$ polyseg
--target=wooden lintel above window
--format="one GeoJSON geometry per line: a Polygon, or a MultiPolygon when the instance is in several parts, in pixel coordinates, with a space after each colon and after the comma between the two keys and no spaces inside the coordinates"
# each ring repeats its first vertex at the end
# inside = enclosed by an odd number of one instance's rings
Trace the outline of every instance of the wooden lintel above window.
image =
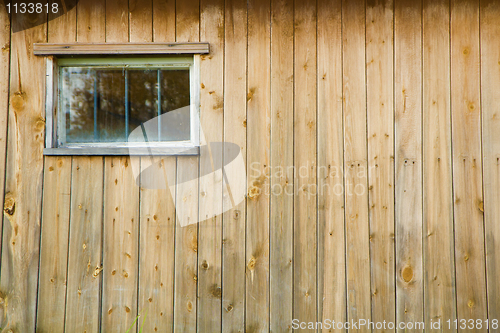
{"type": "Polygon", "coordinates": [[[66,44],[44,43],[34,43],[34,54],[37,55],[150,55],[154,54],[158,55],[167,54],[205,54],[209,53],[209,43],[72,43],[66,44]]]}

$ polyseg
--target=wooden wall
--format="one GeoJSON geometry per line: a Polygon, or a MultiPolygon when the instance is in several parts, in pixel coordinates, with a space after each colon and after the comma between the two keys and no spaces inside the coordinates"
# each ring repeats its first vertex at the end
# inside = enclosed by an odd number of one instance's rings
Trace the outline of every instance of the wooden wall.
{"type": "MultiPolygon", "coordinates": [[[[27,30],[12,33],[8,14],[0,0],[0,199],[4,204],[1,244],[0,281],[0,328],[12,332],[125,332],[140,314],[145,323],[144,332],[286,332],[292,330],[292,319],[309,322],[329,319],[337,321],[411,322],[464,319],[500,319],[500,0],[369,0],[364,1],[332,0],[82,0],[68,13],[27,30]],[[137,187],[132,174],[132,163],[147,167],[149,160],[136,157],[43,157],[44,134],[45,60],[32,54],[33,42],[209,42],[211,51],[201,62],[201,123],[208,141],[238,143],[246,160],[249,196],[238,206],[198,224],[182,227],[177,223],[174,202],[191,218],[204,217],[225,193],[223,188],[205,189],[202,183],[171,192],[137,187]]],[[[198,157],[164,157],[162,166],[172,179],[199,175],[198,157]]],[[[472,331],[487,332],[485,323],[472,331]]],[[[348,330],[366,332],[366,328],[348,330]]]]}

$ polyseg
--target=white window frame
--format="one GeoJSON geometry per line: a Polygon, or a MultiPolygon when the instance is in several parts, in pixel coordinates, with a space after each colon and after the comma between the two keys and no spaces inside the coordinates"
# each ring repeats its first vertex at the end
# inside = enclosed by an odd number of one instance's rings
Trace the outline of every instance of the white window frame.
{"type": "Polygon", "coordinates": [[[191,56],[163,57],[121,57],[99,58],[83,57],[65,58],[47,57],[46,64],[46,147],[44,151],[44,155],[198,155],[200,143],[200,55],[196,54],[191,56]],[[178,68],[189,69],[190,91],[190,140],[180,141],[151,142],[147,143],[137,142],[112,142],[68,144],[60,140],[59,134],[66,130],[64,110],[59,92],[61,83],[59,79],[61,67],[75,67],[77,66],[83,67],[110,68],[136,68],[140,69],[155,68],[178,68]]]}

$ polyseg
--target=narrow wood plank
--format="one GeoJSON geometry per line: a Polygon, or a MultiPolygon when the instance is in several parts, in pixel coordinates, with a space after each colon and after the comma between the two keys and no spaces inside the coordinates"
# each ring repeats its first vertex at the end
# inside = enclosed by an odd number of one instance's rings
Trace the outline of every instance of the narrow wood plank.
{"type": "Polygon", "coordinates": [[[398,322],[421,322],[423,318],[422,227],[422,136],[422,118],[421,37],[421,2],[405,1],[396,1],[395,8],[395,109],[395,185],[396,253],[396,318],[398,322]]]}
{"type": "MultiPolygon", "coordinates": [[[[174,312],[174,332],[196,332],[197,318],[197,305],[198,255],[198,228],[197,224],[199,203],[198,199],[199,187],[197,179],[199,175],[199,157],[178,157],[177,161],[176,206],[175,255],[175,281],[174,312]],[[180,220],[188,225],[181,226],[180,220]],[[191,179],[195,180],[187,183],[191,179]]],[[[176,0],[176,42],[198,42],[200,29],[199,0],[176,0]]]]}
{"type": "MultiPolygon", "coordinates": [[[[73,157],[72,187],[71,191],[72,205],[70,220],[70,244],[68,258],[68,278],[66,308],[66,321],[65,326],[66,332],[79,331],[96,332],[100,327],[100,322],[102,282],[102,275],[99,271],[102,267],[103,189],[103,157],[81,157],[73,157]]],[[[105,38],[105,7],[103,2],[98,0],[79,0],[77,7],[77,42],[103,42],[105,38]]]]}
{"type": "Polygon", "coordinates": [[[294,175],[293,171],[294,159],[293,130],[294,118],[293,114],[294,94],[293,80],[294,76],[294,19],[293,14],[294,5],[293,0],[271,0],[271,41],[271,162],[272,170],[270,175],[271,187],[270,196],[271,213],[270,220],[272,224],[270,231],[270,330],[278,332],[290,331],[293,311],[293,231],[294,175]],[[276,172],[280,169],[284,172],[276,172]]]}
{"type": "MultiPolygon", "coordinates": [[[[456,280],[457,298],[457,317],[461,319],[486,320],[487,316],[483,212],[481,136],[480,71],[479,28],[479,1],[467,1],[453,0],[451,4],[451,90],[453,159],[453,175],[455,235],[456,280]]],[[[481,329],[476,328],[476,332],[486,332],[484,325],[481,329]]]]}
{"type": "MultiPolygon", "coordinates": [[[[145,157],[141,158],[141,171],[151,168],[145,172],[141,173],[140,216],[139,265],[139,287],[138,310],[142,315],[139,324],[139,328],[145,318],[144,332],[174,332],[174,300],[175,220],[175,186],[172,193],[168,185],[175,185],[176,175],[176,157],[168,156],[150,158],[145,157]],[[165,189],[157,189],[149,188],[147,184],[156,184],[160,181],[165,189]],[[167,179],[165,184],[165,174],[167,179]]],[[[152,37],[154,42],[163,42],[175,40],[175,2],[153,1],[153,33],[152,37]],[[164,25],[173,23],[173,29],[164,30],[164,25]],[[173,3],[174,8],[167,7],[173,3]]],[[[137,35],[131,31],[131,40],[140,37],[140,30],[137,35]]]]}
{"type": "MultiPolygon", "coordinates": [[[[7,141],[8,110],[9,106],[9,95],[10,73],[10,65],[11,33],[9,15],[5,6],[4,5],[10,1],[8,0],[3,0],[3,3],[0,7],[0,21],[5,22],[4,29],[0,30],[0,43],[2,50],[0,54],[0,94],[2,102],[0,105],[0,207],[3,207],[4,198],[6,167],[7,141]]],[[[0,220],[0,227],[3,231],[3,217],[0,220]]],[[[0,237],[0,249],[1,247],[2,240],[0,237]]]]}
{"type": "Polygon", "coordinates": [[[68,257],[68,273],[65,328],[65,332],[97,332],[99,328],[101,285],[102,253],[103,175],[103,160],[99,157],[78,157],[73,159],[72,176],[70,231],[70,243],[68,257]]]}
{"type": "MultiPolygon", "coordinates": [[[[247,68],[247,0],[226,0],[225,4],[224,77],[224,109],[229,111],[224,113],[224,142],[237,144],[240,148],[244,159],[246,159],[246,144],[247,132],[246,128],[247,68]]],[[[245,332],[245,242],[246,200],[244,200],[235,207],[224,212],[223,219],[223,266],[222,332],[245,332]]],[[[229,162],[229,154],[224,154],[224,166],[229,162]]]]}
{"type": "MultiPolygon", "coordinates": [[[[157,54],[161,55],[168,54],[204,54],[209,53],[209,43],[134,43],[87,43],[69,44],[67,43],[59,44],[39,43],[34,45],[34,55],[84,55],[86,54],[93,55],[97,54],[102,55],[140,55],[157,54]]],[[[147,32],[147,30],[138,30],[142,33],[147,32]]],[[[140,18],[134,18],[134,21],[139,20],[140,18]]],[[[131,33],[140,33],[135,31],[131,31],[131,33]]],[[[133,29],[139,29],[138,26],[133,29]]],[[[142,25],[141,28],[145,29],[142,25]]]]}
{"type": "MultiPolygon", "coordinates": [[[[37,329],[43,331],[64,332],[68,254],[69,240],[70,205],[71,179],[71,167],[72,161],[71,157],[45,157],[44,168],[44,182],[40,253],[40,263],[38,299],[37,329]]],[[[67,13],[54,19],[53,14],[49,14],[48,33],[48,42],[55,42],[76,41],[76,8],[67,13]]],[[[47,136],[52,136],[52,133],[46,133],[47,136]]],[[[50,126],[45,129],[50,131],[50,126]]],[[[53,86],[58,87],[53,82],[53,86]]]]}
{"type": "MultiPolygon", "coordinates": [[[[174,276],[175,226],[175,207],[174,203],[175,193],[171,194],[169,188],[161,189],[155,189],[147,188],[145,184],[156,184],[160,181],[162,186],[175,184],[176,170],[176,159],[171,157],[165,158],[154,158],[154,164],[141,174],[141,178],[140,219],[140,233],[139,292],[138,310],[142,315],[139,321],[139,328],[145,318],[143,332],[173,332],[174,276]],[[164,174],[168,178],[165,183],[164,174]]],[[[147,158],[142,158],[142,167],[147,162],[147,158]]]]}
{"type": "MultiPolygon", "coordinates": [[[[427,325],[440,318],[443,325],[446,320],[456,320],[456,307],[453,222],[453,209],[451,145],[450,74],[449,16],[450,10],[448,1],[433,1],[425,0],[423,4],[423,143],[423,213],[424,227],[423,231],[424,247],[424,318],[427,325]]],[[[451,327],[450,331],[456,331],[456,327],[451,327]]]]}
{"type": "Polygon", "coordinates": [[[316,6],[315,2],[306,3],[301,1],[295,1],[294,20],[294,81],[294,125],[293,129],[294,137],[294,158],[296,190],[294,194],[293,261],[293,318],[303,322],[315,322],[317,314],[317,259],[316,255],[317,247],[317,209],[316,198],[317,194],[316,173],[316,106],[317,101],[316,62],[316,6]]]}
{"type": "MultiPolygon", "coordinates": [[[[45,79],[45,59],[33,58],[31,51],[34,43],[47,41],[47,16],[37,16],[37,22],[30,21],[30,23],[41,23],[31,29],[23,30],[19,28],[34,18],[30,16],[18,16],[16,22],[13,22],[12,30],[19,31],[11,36],[10,53],[11,72],[10,77],[7,154],[5,170],[5,183],[2,250],[0,290],[3,300],[0,327],[6,330],[10,329],[22,332],[31,332],[35,330],[38,280],[42,189],[43,155],[45,119],[44,111],[45,79]]],[[[2,54],[8,53],[9,47],[2,44],[2,54]]],[[[10,27],[2,21],[2,29],[10,27]]],[[[3,60],[7,55],[2,55],[3,60]]]]}
{"type": "MultiPolygon", "coordinates": [[[[129,28],[130,42],[137,43],[145,42],[145,43],[154,41],[152,40],[153,33],[153,0],[129,0],[129,28]]],[[[157,45],[156,43],[151,45],[157,45]]]]}
{"type": "MultiPolygon", "coordinates": [[[[318,321],[329,319],[338,322],[346,322],[347,317],[346,302],[345,253],[344,194],[343,185],[343,173],[344,161],[342,93],[342,18],[341,0],[332,1],[320,0],[318,4],[317,15],[317,55],[318,113],[317,117],[318,191],[318,321]]],[[[328,331],[326,326],[323,331],[328,331]]]]}
{"type": "MultiPolygon", "coordinates": [[[[372,322],[378,322],[389,321],[394,323],[396,319],[395,288],[394,217],[394,146],[393,123],[394,116],[393,101],[394,86],[393,57],[393,0],[386,1],[368,1],[366,9],[366,65],[368,152],[368,165],[370,236],[370,254],[372,309],[372,322]]],[[[396,331],[388,328],[388,332],[396,331]]]]}
{"type": "MultiPolygon", "coordinates": [[[[199,332],[221,332],[222,308],[222,219],[223,187],[222,150],[213,149],[209,150],[202,149],[200,153],[199,206],[199,210],[198,283],[198,304],[197,319],[199,332]]],[[[201,67],[200,122],[207,144],[215,143],[223,141],[224,110],[223,106],[224,72],[224,0],[200,0],[200,40],[208,41],[211,45],[210,56],[201,56],[201,67]]]]}
{"type": "MultiPolygon", "coordinates": [[[[370,256],[368,202],[367,145],[366,118],[365,35],[365,6],[359,2],[343,1],[342,5],[343,37],[343,85],[344,107],[344,179],[345,189],[344,198],[345,202],[346,246],[347,309],[348,321],[363,319],[367,320],[371,319],[370,285],[370,256]]],[[[357,331],[362,329],[352,328],[348,331],[357,331]]]]}
{"type": "Polygon", "coordinates": [[[482,127],[484,187],[484,208],[487,270],[488,312],[490,320],[498,318],[500,311],[500,287],[496,281],[500,275],[500,204],[500,147],[500,96],[498,88],[500,84],[500,42],[498,38],[500,34],[500,1],[480,1],[481,61],[481,77],[482,127]]]}
{"type": "Polygon", "coordinates": [[[269,332],[269,180],[266,170],[270,162],[270,18],[270,0],[249,0],[248,5],[248,46],[247,117],[247,166],[248,173],[247,178],[248,190],[246,235],[246,316],[245,331],[256,332],[269,332]]]}
{"type": "Polygon", "coordinates": [[[67,157],[46,157],[45,163],[42,226],[40,264],[40,275],[38,301],[37,329],[41,331],[64,332],[68,254],[70,210],[71,168],[72,159],[67,157]]]}
{"type": "MultiPolygon", "coordinates": [[[[102,318],[101,331],[127,331],[131,326],[137,315],[138,248],[139,216],[139,189],[133,174],[131,163],[138,163],[138,157],[105,157],[104,195],[104,221],[103,268],[102,318]]],[[[129,332],[137,332],[134,325],[129,332]]]]}
{"type": "Polygon", "coordinates": [[[175,31],[176,27],[175,12],[175,0],[153,0],[153,34],[155,43],[162,42],[169,42],[175,41],[175,31]]]}
{"type": "Polygon", "coordinates": [[[106,16],[105,14],[106,32],[106,43],[125,43],[129,42],[129,0],[106,0],[105,4],[106,16]]]}

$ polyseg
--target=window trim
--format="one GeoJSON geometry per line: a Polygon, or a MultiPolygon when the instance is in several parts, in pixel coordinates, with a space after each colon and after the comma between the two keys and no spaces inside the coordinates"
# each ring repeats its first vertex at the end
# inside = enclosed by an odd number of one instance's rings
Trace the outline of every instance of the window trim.
{"type": "Polygon", "coordinates": [[[46,57],[46,135],[44,155],[198,155],[200,143],[200,64],[201,58],[199,54],[194,54],[190,56],[140,57],[136,55],[132,57],[114,56],[109,58],[84,56],[76,58],[57,58],[53,56],[46,57]],[[65,128],[64,117],[59,115],[63,110],[61,104],[59,72],[61,67],[69,66],[122,67],[134,68],[165,67],[189,68],[190,102],[190,140],[182,141],[159,142],[144,144],[146,143],[111,142],[107,143],[84,143],[59,145],[58,133],[61,128],[65,128]]]}

